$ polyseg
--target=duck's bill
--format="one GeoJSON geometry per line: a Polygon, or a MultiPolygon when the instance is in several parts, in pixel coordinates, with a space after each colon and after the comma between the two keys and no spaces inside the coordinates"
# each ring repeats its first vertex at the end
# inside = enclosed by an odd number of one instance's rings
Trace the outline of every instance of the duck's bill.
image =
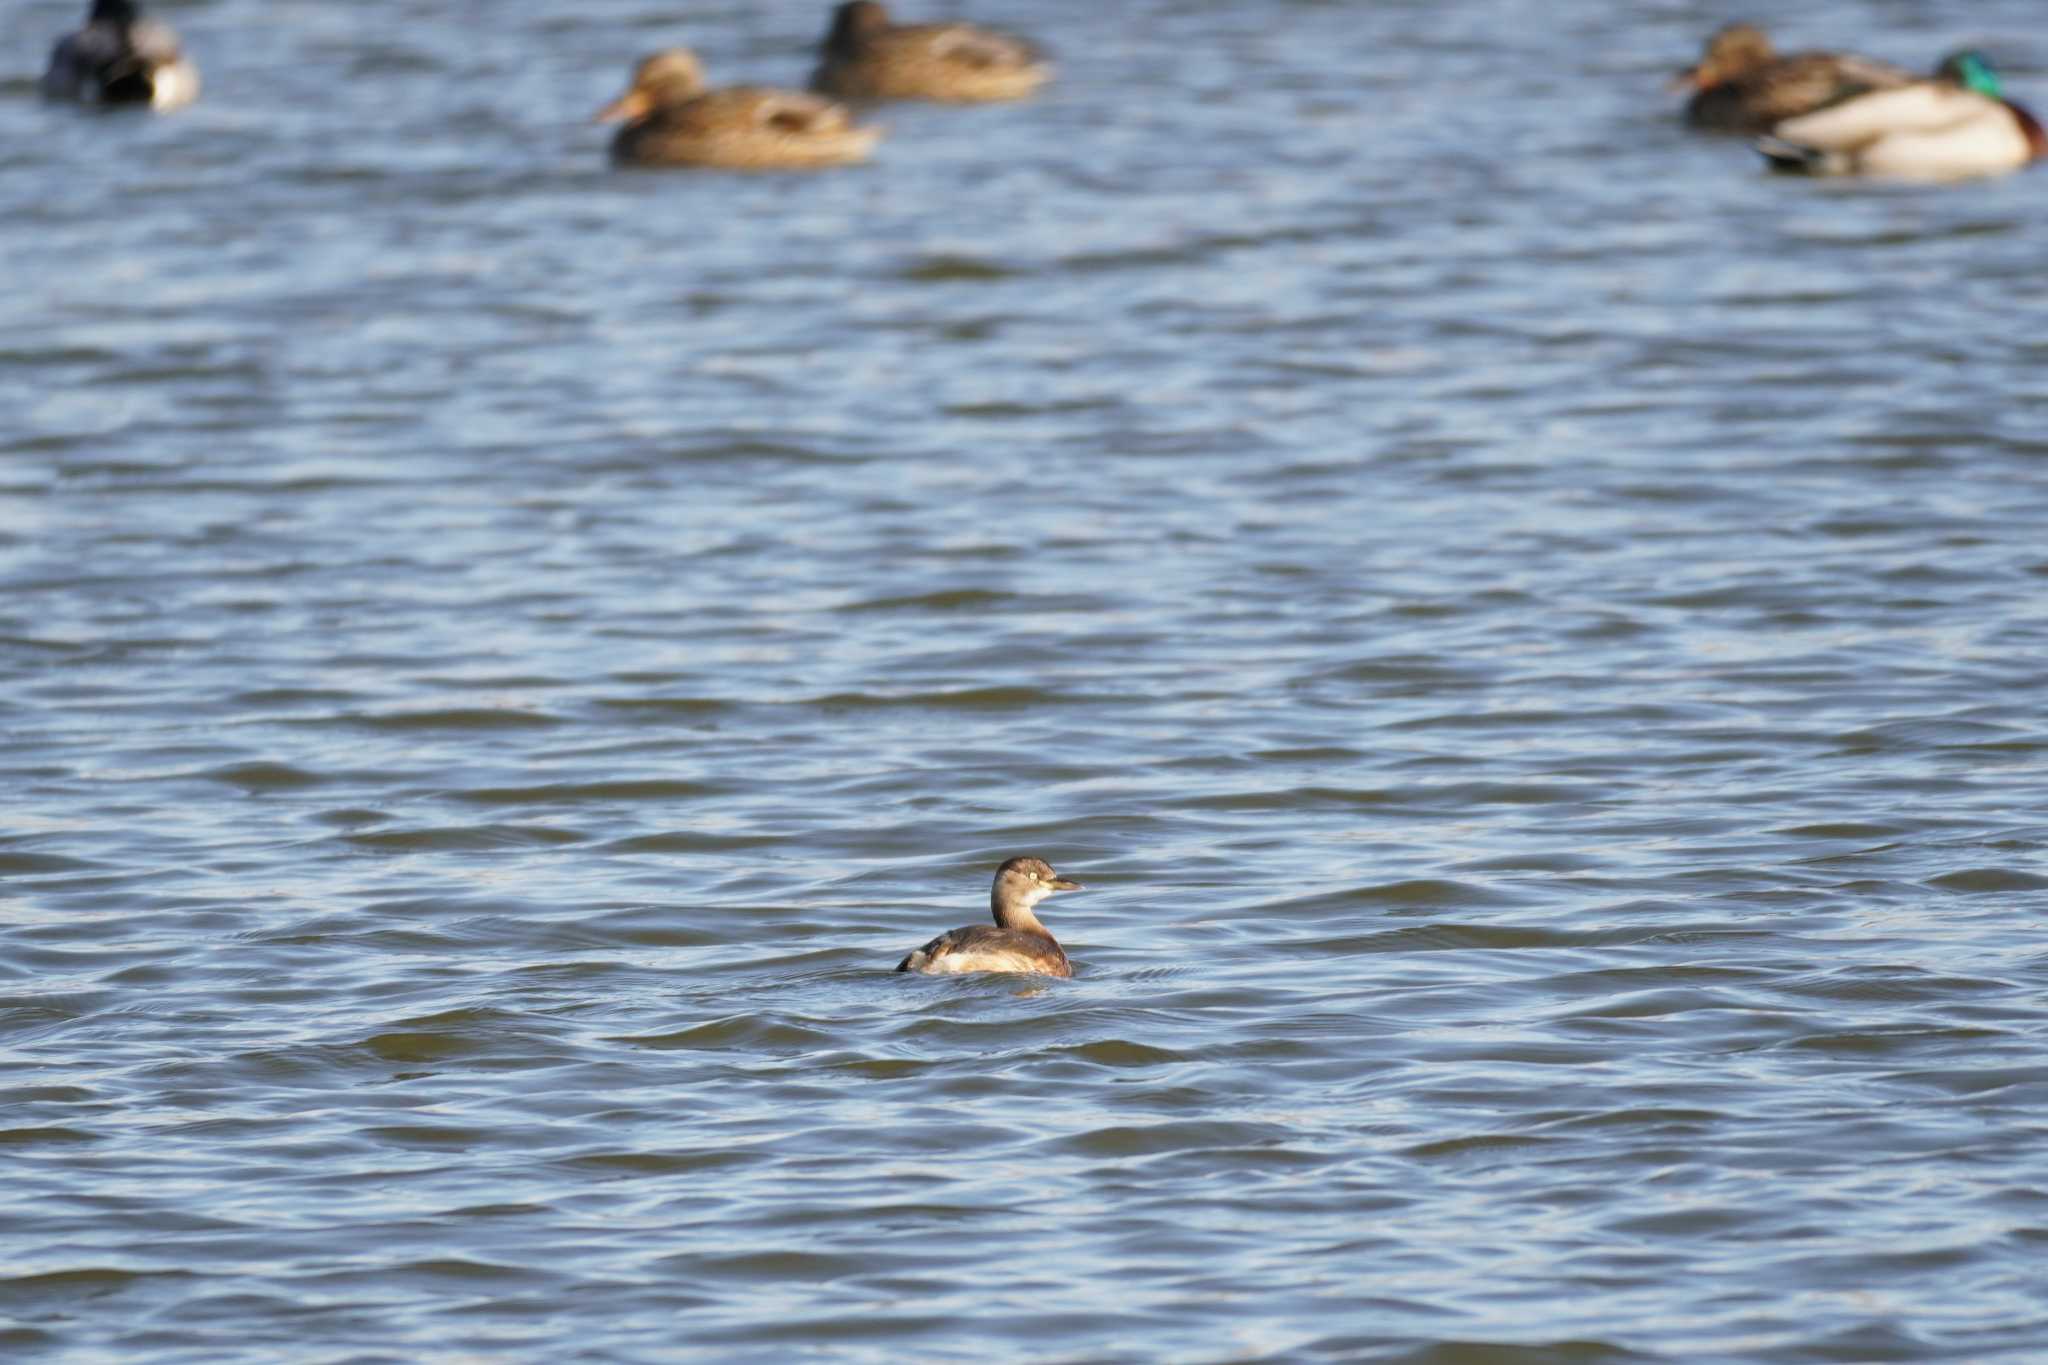
{"type": "Polygon", "coordinates": [[[627,121],[642,116],[648,111],[647,99],[637,91],[628,91],[599,110],[594,116],[594,121],[602,123],[627,121]]]}

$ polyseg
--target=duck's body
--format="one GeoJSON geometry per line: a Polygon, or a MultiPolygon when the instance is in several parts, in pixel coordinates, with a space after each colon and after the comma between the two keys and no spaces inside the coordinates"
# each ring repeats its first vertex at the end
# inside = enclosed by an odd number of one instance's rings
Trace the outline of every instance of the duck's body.
{"type": "Polygon", "coordinates": [[[1817,112],[1781,122],[1756,145],[1774,168],[1794,173],[1829,176],[1856,176],[1919,181],[1944,181],[2005,173],[2048,155],[2048,135],[2030,111],[2003,98],[1997,77],[1980,54],[1965,52],[1946,58],[1935,79],[1917,81],[1901,88],[1873,92],[1817,112]]]}
{"type": "Polygon", "coordinates": [[[1753,135],[1767,132],[1776,124],[1876,90],[1902,87],[1916,80],[1912,73],[1893,65],[1852,54],[1817,51],[1778,55],[1763,31],[1749,24],[1731,24],[1716,32],[1705,45],[1700,63],[1680,74],[1680,82],[1695,89],[1684,111],[1688,124],[1705,130],[1753,135]]]}
{"type": "Polygon", "coordinates": [[[625,122],[611,144],[611,157],[617,164],[643,167],[680,166],[740,169],[810,169],[853,164],[866,159],[881,135],[879,129],[856,125],[845,106],[802,92],[759,87],[706,88],[699,63],[686,49],[672,49],[643,60],[628,91],[598,114],[600,119],[625,122]]]}
{"type": "Polygon", "coordinates": [[[1052,68],[1038,48],[1024,39],[961,22],[906,25],[893,24],[885,7],[876,0],[849,0],[837,7],[810,88],[836,98],[861,101],[906,100],[970,103],[1016,100],[1030,95],[1050,78],[1052,68]]]}
{"type": "Polygon", "coordinates": [[[58,40],[40,84],[46,98],[115,105],[145,106],[161,110],[179,107],[195,99],[199,90],[198,70],[184,54],[176,34],[167,24],[142,17],[132,0],[94,0],[84,27],[58,40]]]}
{"type": "Polygon", "coordinates": [[[1013,857],[998,869],[990,896],[995,925],[966,926],[944,933],[906,956],[897,966],[896,971],[941,974],[980,972],[1025,972],[1066,978],[1072,975],[1071,965],[1062,948],[1034,914],[1032,907],[1050,893],[1080,889],[1079,884],[1058,876],[1044,861],[1034,857],[1013,857]]]}

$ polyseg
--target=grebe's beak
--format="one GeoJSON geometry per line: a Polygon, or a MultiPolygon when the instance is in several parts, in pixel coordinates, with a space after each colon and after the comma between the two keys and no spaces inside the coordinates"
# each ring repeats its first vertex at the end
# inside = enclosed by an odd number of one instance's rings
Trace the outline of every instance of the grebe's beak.
{"type": "Polygon", "coordinates": [[[593,119],[596,123],[630,121],[644,116],[651,107],[648,97],[636,88],[629,90],[597,112],[593,119]]]}
{"type": "Polygon", "coordinates": [[[1677,72],[1667,83],[1666,88],[1668,93],[1677,93],[1690,90],[1706,88],[1706,82],[1703,78],[1704,66],[1686,67],[1677,72]]]}
{"type": "Polygon", "coordinates": [[[1056,877],[1043,883],[1052,891],[1067,891],[1083,889],[1082,884],[1065,878],[1056,877]]]}

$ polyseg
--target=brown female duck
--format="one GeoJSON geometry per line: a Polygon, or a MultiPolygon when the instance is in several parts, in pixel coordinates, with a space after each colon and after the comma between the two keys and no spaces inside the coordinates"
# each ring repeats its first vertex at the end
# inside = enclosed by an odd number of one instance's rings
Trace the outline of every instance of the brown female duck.
{"type": "Polygon", "coordinates": [[[1874,90],[1903,86],[1916,79],[1913,74],[1889,64],[1849,54],[1815,51],[1779,55],[1761,28],[1739,22],[1719,29],[1705,44],[1701,61],[1678,76],[1680,85],[1694,90],[1684,113],[1691,126],[1713,131],[1749,134],[1766,132],[1778,123],[1874,90]]]}
{"type": "Polygon", "coordinates": [[[896,25],[879,0],[848,0],[837,7],[810,85],[814,91],[848,100],[920,100],[962,103],[1014,100],[1028,96],[1049,79],[1052,67],[1033,45],[1020,38],[962,22],[896,25]]]}
{"type": "Polygon", "coordinates": [[[685,166],[739,169],[810,169],[864,161],[881,135],[877,128],[857,126],[845,106],[808,93],[759,87],[706,88],[700,63],[690,50],[678,48],[655,54],[640,62],[629,89],[598,114],[600,121],[624,121],[610,148],[614,162],[632,166],[685,166]]]}

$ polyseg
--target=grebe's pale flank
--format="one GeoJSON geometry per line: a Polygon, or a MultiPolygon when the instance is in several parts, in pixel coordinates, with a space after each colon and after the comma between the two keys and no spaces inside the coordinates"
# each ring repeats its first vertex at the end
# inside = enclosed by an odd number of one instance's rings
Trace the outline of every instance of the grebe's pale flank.
{"type": "Polygon", "coordinates": [[[1032,906],[1055,892],[1081,889],[1079,883],[1059,877],[1047,863],[1037,857],[1021,856],[1008,859],[996,872],[991,894],[994,925],[965,926],[940,935],[904,958],[896,970],[940,974],[992,971],[1025,972],[1070,978],[1072,971],[1067,955],[1033,912],[1032,906]]]}

